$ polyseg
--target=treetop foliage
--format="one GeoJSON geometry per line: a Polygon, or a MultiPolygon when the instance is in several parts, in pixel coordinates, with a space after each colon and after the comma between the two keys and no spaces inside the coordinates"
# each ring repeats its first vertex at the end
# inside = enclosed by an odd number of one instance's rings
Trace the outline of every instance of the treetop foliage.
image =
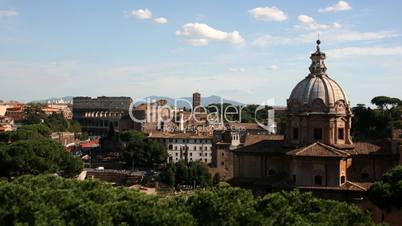
{"type": "Polygon", "coordinates": [[[381,209],[385,210],[389,210],[393,207],[402,208],[402,166],[399,165],[394,167],[382,176],[381,180],[376,182],[370,187],[369,192],[369,196],[373,203],[377,205],[381,209]]]}
{"type": "Polygon", "coordinates": [[[9,225],[25,224],[32,225],[175,225],[204,225],[208,226],[251,225],[363,225],[374,225],[369,215],[362,212],[358,207],[344,203],[319,199],[314,197],[309,193],[300,193],[296,191],[275,193],[256,198],[247,190],[229,187],[198,190],[192,194],[163,197],[146,195],[131,189],[119,187],[115,188],[109,185],[94,181],[78,181],[50,175],[43,175],[39,176],[22,176],[10,182],[0,180],[0,225],[9,225]]]}
{"type": "Polygon", "coordinates": [[[47,115],[41,111],[44,105],[35,103],[30,104],[26,105],[25,110],[26,117],[23,124],[39,124],[44,123],[48,127],[49,127],[52,132],[72,132],[77,133],[81,132],[81,128],[79,123],[77,121],[65,119],[62,114],[55,114],[47,115]]]}
{"type": "Polygon", "coordinates": [[[212,185],[214,181],[213,181],[211,176],[206,165],[200,161],[189,162],[183,161],[185,160],[181,160],[175,163],[170,163],[165,167],[160,176],[160,180],[165,183],[172,187],[175,187],[179,185],[186,185],[200,187],[208,187],[212,185]]]}
{"type": "Polygon", "coordinates": [[[83,164],[81,160],[73,156],[65,150],[65,148],[60,144],[47,139],[38,139],[36,140],[20,140],[7,145],[0,146],[0,175],[10,178],[16,176],[27,174],[55,173],[59,173],[64,176],[68,177],[76,175],[82,170],[83,164]]]}
{"type": "Polygon", "coordinates": [[[154,164],[160,164],[165,162],[168,155],[166,147],[162,144],[156,141],[151,140],[146,138],[144,134],[138,131],[131,130],[123,133],[120,136],[121,141],[125,143],[122,156],[124,161],[126,161],[127,165],[146,166],[151,166],[154,164]]]}
{"type": "Polygon", "coordinates": [[[358,140],[359,139],[365,140],[366,139],[380,139],[389,137],[392,129],[402,129],[402,102],[398,98],[394,98],[383,96],[374,97],[371,102],[377,106],[377,109],[372,109],[363,105],[358,105],[352,109],[354,116],[352,119],[352,133],[354,138],[358,140]]]}

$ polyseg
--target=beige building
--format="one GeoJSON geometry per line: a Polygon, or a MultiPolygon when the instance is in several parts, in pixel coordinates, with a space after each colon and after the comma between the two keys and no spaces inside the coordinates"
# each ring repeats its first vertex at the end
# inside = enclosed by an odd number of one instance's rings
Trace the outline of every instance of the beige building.
{"type": "Polygon", "coordinates": [[[0,116],[0,132],[7,132],[14,131],[16,129],[14,124],[14,120],[12,118],[4,116],[0,116]]]}
{"type": "Polygon", "coordinates": [[[320,41],[317,41],[317,49],[310,57],[312,62],[309,68],[310,73],[300,82],[293,89],[287,102],[287,121],[284,140],[263,140],[254,144],[238,148],[233,151],[233,184],[253,187],[265,191],[275,188],[290,188],[295,186],[302,189],[325,191],[342,191],[365,192],[370,183],[380,178],[389,168],[398,163],[398,153],[395,148],[391,148],[391,143],[387,141],[373,143],[359,142],[353,143],[350,133],[352,114],[347,96],[341,86],[328,75],[325,62],[326,56],[320,49],[320,41]]]}
{"type": "Polygon", "coordinates": [[[177,162],[181,160],[185,160],[189,162],[196,161],[200,161],[209,164],[212,162],[213,144],[213,135],[207,135],[188,133],[166,133],[154,132],[149,134],[148,138],[154,140],[161,142],[166,146],[168,153],[168,162],[177,162]]]}

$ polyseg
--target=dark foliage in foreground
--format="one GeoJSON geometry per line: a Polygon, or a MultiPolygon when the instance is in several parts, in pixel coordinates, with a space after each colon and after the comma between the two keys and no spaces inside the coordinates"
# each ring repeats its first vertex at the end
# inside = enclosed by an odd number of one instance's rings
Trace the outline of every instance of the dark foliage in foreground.
{"type": "Polygon", "coordinates": [[[39,139],[37,140],[21,140],[5,145],[6,144],[0,145],[0,176],[11,178],[12,177],[27,174],[56,173],[58,173],[64,176],[69,177],[79,174],[82,171],[83,165],[82,161],[78,158],[74,157],[71,153],[68,153],[62,145],[48,139],[39,139]]]}
{"type": "Polygon", "coordinates": [[[389,210],[393,207],[402,208],[402,166],[398,165],[389,170],[388,172],[383,175],[380,181],[378,181],[371,186],[369,190],[369,194],[370,198],[377,206],[383,210],[389,210]]]}
{"type": "Polygon", "coordinates": [[[285,225],[373,225],[370,216],[362,212],[358,207],[339,202],[318,199],[308,193],[290,192],[273,193],[260,198],[255,198],[249,191],[238,188],[215,188],[211,190],[199,190],[191,195],[181,195],[162,197],[146,195],[126,188],[115,188],[109,185],[94,181],[81,182],[74,180],[49,175],[23,176],[11,182],[0,181],[0,225],[14,225],[18,224],[31,225],[176,225],[285,225]]]}

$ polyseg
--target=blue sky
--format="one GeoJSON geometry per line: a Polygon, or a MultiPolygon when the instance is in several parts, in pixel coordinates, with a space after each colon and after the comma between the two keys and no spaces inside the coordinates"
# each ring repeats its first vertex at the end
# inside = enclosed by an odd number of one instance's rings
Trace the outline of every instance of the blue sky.
{"type": "Polygon", "coordinates": [[[141,97],[159,95],[175,97],[190,96],[193,91],[201,92],[204,96],[217,95],[247,103],[260,103],[274,97],[277,104],[284,105],[293,87],[308,74],[309,56],[315,49],[315,42],[319,32],[323,49],[327,54],[328,74],[344,88],[352,104],[367,103],[376,95],[386,95],[402,98],[401,84],[402,80],[402,45],[401,16],[402,2],[398,0],[380,1],[369,0],[361,1],[271,1],[267,0],[243,1],[225,0],[205,1],[108,0],[63,1],[45,0],[0,0],[0,99],[7,100],[14,99],[22,101],[69,95],[97,96],[101,95],[141,97]]]}

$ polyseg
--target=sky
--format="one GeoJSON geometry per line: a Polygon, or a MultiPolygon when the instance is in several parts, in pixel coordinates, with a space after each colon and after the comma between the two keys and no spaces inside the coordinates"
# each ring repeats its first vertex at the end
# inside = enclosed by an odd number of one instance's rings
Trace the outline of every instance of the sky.
{"type": "Polygon", "coordinates": [[[176,97],[190,96],[195,90],[204,96],[217,95],[242,102],[259,104],[274,98],[276,105],[285,105],[292,89],[297,83],[307,76],[311,53],[315,51],[315,43],[319,33],[322,49],[327,55],[328,74],[341,85],[347,94],[352,106],[360,103],[368,104],[374,96],[383,95],[402,98],[402,13],[402,0],[349,0],[345,1],[321,0],[292,1],[288,0],[218,0],[189,1],[181,0],[84,0],[0,0],[0,99],[25,101],[65,96],[127,96],[138,98],[154,95],[176,97]]]}

